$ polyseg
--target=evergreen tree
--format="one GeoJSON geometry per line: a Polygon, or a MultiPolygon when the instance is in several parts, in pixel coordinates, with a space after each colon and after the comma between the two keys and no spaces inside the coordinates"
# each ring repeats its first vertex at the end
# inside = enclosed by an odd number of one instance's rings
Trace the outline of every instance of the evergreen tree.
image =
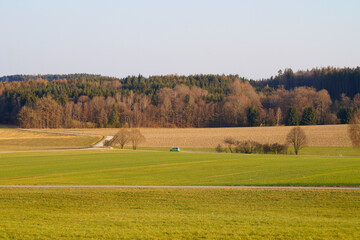
{"type": "Polygon", "coordinates": [[[260,121],[259,112],[252,104],[248,110],[247,117],[249,126],[260,126],[260,121]]]}
{"type": "Polygon", "coordinates": [[[113,108],[111,114],[108,121],[108,124],[113,127],[118,127],[120,126],[119,119],[119,115],[116,107],[114,103],[113,108]]]}
{"type": "Polygon", "coordinates": [[[192,117],[192,110],[190,104],[190,96],[187,94],[185,97],[184,101],[185,105],[183,110],[183,114],[186,122],[186,124],[190,126],[191,125],[192,117]]]}
{"type": "Polygon", "coordinates": [[[287,115],[285,119],[285,124],[288,126],[295,126],[299,125],[300,117],[299,119],[299,114],[296,107],[290,107],[287,113],[287,115]]]}
{"type": "Polygon", "coordinates": [[[302,119],[300,124],[303,125],[316,125],[317,123],[317,115],[315,110],[314,107],[309,107],[305,109],[303,113],[302,119]]]}
{"type": "Polygon", "coordinates": [[[349,108],[340,108],[338,112],[337,111],[337,115],[338,119],[340,119],[341,124],[348,124],[351,120],[351,118],[353,111],[352,109],[348,107],[349,108]]]}

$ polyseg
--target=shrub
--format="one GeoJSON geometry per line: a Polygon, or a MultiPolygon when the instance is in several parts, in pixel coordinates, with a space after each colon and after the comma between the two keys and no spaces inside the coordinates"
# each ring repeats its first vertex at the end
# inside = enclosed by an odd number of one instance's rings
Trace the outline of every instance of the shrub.
{"type": "Polygon", "coordinates": [[[261,144],[257,143],[259,142],[251,141],[241,141],[243,142],[238,142],[236,143],[235,152],[240,153],[248,153],[246,154],[253,153],[258,153],[261,148],[261,144]]]}
{"type": "Polygon", "coordinates": [[[229,151],[232,153],[233,151],[232,146],[236,144],[236,143],[235,139],[234,139],[230,137],[229,137],[225,139],[224,142],[228,147],[229,151]]]}
{"type": "Polygon", "coordinates": [[[215,147],[216,152],[220,152],[218,153],[224,152],[227,150],[223,148],[221,144],[218,144],[216,148],[215,147]]]}
{"type": "Polygon", "coordinates": [[[317,123],[317,118],[316,109],[315,111],[314,107],[310,107],[305,109],[303,114],[302,119],[300,123],[302,125],[316,125],[317,123]]]}
{"type": "Polygon", "coordinates": [[[357,112],[352,118],[350,122],[350,124],[348,128],[350,138],[354,147],[360,147],[360,112],[357,112]]]}
{"type": "MultiPolygon", "coordinates": [[[[246,141],[236,141],[232,138],[229,142],[229,138],[223,141],[228,144],[231,143],[228,147],[231,153],[235,152],[236,153],[242,153],[249,154],[254,153],[275,154],[287,154],[288,152],[288,146],[281,144],[277,143],[271,144],[261,144],[257,142],[248,140],[246,141]],[[231,147],[234,146],[234,149],[231,147]]],[[[222,152],[226,151],[226,149],[221,147],[220,143],[216,148],[215,150],[218,152],[222,152]]]]}

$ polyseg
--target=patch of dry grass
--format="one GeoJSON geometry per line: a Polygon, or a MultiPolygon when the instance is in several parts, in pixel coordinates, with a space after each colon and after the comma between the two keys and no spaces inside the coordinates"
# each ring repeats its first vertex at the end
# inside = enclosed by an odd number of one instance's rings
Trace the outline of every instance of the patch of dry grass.
{"type": "Polygon", "coordinates": [[[0,128],[0,151],[15,150],[21,150],[44,149],[74,148],[88,147],[91,146],[97,142],[102,138],[98,136],[79,136],[56,134],[42,133],[36,132],[22,131],[17,129],[9,128],[0,128]]]}
{"type": "MultiPolygon", "coordinates": [[[[214,148],[227,137],[232,137],[238,140],[251,140],[263,143],[285,143],[287,133],[289,132],[292,127],[286,126],[277,126],[275,127],[252,127],[230,128],[142,128],[141,131],[146,139],[146,143],[141,146],[147,147],[168,147],[172,146],[183,147],[214,148]]],[[[351,147],[351,142],[347,132],[348,125],[325,125],[323,126],[302,126],[307,136],[308,140],[307,146],[314,147],[321,147],[325,146],[330,147],[351,147]]],[[[114,135],[119,129],[64,129],[63,131],[82,133],[88,133],[98,135],[114,135]]]]}

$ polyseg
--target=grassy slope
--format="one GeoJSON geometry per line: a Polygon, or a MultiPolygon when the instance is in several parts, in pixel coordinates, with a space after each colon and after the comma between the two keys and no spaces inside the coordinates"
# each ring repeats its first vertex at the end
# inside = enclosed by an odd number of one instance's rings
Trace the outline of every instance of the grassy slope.
{"type": "Polygon", "coordinates": [[[175,189],[79,189],[0,189],[0,239],[206,239],[344,239],[348,240],[360,238],[360,191],[314,191],[292,190],[233,190],[189,189],[185,190],[175,189]]]}
{"type": "Polygon", "coordinates": [[[43,149],[73,148],[79,148],[92,146],[102,138],[99,136],[78,136],[55,134],[41,133],[22,131],[17,129],[5,128],[0,128],[0,151],[26,150],[43,149]]]}
{"type": "Polygon", "coordinates": [[[325,157],[303,156],[219,154],[203,153],[132,152],[126,151],[77,151],[73,152],[56,152],[22,153],[0,154],[0,184],[85,184],[108,185],[285,185],[340,186],[360,186],[360,162],[358,157],[325,157]]]}

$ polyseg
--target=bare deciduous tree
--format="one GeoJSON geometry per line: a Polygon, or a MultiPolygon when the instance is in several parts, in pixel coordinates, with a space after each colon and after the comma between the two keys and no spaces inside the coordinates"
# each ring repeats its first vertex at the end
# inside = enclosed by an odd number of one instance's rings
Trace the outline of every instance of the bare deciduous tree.
{"type": "Polygon", "coordinates": [[[291,129],[287,136],[287,142],[293,146],[295,151],[295,154],[298,155],[299,150],[303,147],[304,147],[307,141],[305,132],[299,127],[295,127],[291,129]]]}
{"type": "Polygon", "coordinates": [[[232,151],[233,153],[232,146],[236,144],[236,140],[230,137],[226,138],[224,141],[224,143],[227,144],[228,148],[232,154],[232,151]]]}
{"type": "Polygon", "coordinates": [[[113,138],[113,139],[106,143],[106,146],[113,146],[120,145],[121,149],[123,149],[124,145],[129,142],[131,135],[129,130],[125,129],[122,129],[116,133],[113,138]]]}
{"type": "Polygon", "coordinates": [[[348,129],[350,138],[354,147],[360,147],[360,114],[359,112],[353,116],[348,129]]]}
{"type": "Polygon", "coordinates": [[[145,137],[141,134],[140,130],[136,129],[135,129],[130,132],[130,141],[132,142],[132,146],[135,151],[137,147],[137,146],[142,143],[145,142],[145,137]]]}

